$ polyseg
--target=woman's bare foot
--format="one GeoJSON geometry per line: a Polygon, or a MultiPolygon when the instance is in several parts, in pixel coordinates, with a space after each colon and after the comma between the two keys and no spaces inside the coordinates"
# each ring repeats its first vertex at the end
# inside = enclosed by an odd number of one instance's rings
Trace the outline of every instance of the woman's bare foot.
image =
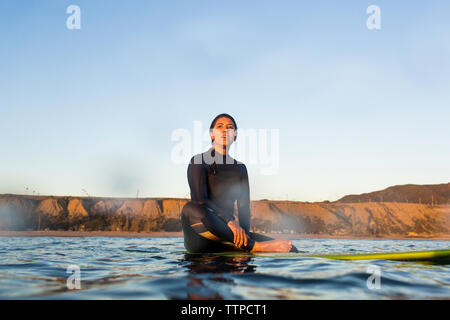
{"type": "Polygon", "coordinates": [[[292,241],[288,240],[284,240],[276,239],[278,240],[264,241],[260,242],[256,241],[251,251],[252,252],[289,252],[292,247],[292,241]]]}

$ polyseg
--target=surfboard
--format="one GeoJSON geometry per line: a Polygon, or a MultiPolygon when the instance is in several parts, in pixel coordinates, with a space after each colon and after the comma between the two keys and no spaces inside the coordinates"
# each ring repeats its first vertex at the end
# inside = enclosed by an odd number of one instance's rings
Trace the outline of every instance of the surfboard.
{"type": "Polygon", "coordinates": [[[323,258],[337,260],[383,260],[406,261],[434,261],[438,260],[440,261],[445,260],[450,262],[450,249],[445,249],[441,250],[416,251],[402,252],[384,252],[362,253],[327,253],[323,254],[309,253],[259,253],[231,252],[213,253],[216,255],[235,257],[243,256],[254,257],[279,258],[309,257],[314,258],[323,258]]]}
{"type": "Polygon", "coordinates": [[[446,259],[450,259],[450,250],[431,250],[427,251],[421,251],[399,252],[375,253],[344,254],[329,254],[318,255],[316,256],[329,259],[342,260],[381,260],[408,261],[424,261],[446,259]]]}

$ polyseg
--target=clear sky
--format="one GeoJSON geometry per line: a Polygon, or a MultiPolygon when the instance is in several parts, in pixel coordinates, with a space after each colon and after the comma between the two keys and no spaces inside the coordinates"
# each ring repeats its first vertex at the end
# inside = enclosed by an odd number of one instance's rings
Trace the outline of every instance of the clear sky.
{"type": "Polygon", "coordinates": [[[192,132],[196,119],[206,129],[216,114],[226,112],[234,116],[239,128],[279,129],[279,170],[274,175],[262,175],[259,164],[248,164],[251,199],[284,199],[304,201],[335,200],[347,194],[369,192],[400,184],[432,184],[450,182],[450,1],[277,1],[245,0],[97,1],[88,0],[54,1],[1,0],[0,5],[0,193],[63,195],[85,195],[84,190],[94,196],[155,197],[186,197],[189,191],[186,174],[187,164],[174,164],[170,155],[176,143],[171,140],[172,133],[181,127],[192,132]],[[73,3],[81,8],[81,30],[68,30],[66,8],[73,3]],[[381,30],[369,30],[366,26],[368,5],[378,5],[381,10],[381,30]]]}

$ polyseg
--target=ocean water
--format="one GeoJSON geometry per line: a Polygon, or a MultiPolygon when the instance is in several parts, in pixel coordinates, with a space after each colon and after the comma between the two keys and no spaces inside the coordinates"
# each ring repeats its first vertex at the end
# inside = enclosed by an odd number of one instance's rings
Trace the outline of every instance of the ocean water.
{"type": "MultiPolygon", "coordinates": [[[[228,257],[212,255],[194,255],[186,253],[182,238],[88,237],[0,237],[0,299],[450,299],[450,265],[445,263],[401,262],[382,260],[354,261],[340,261],[321,258],[301,257],[291,254],[281,258],[262,255],[252,257],[240,256],[228,257]]],[[[300,251],[315,253],[346,252],[376,252],[449,249],[450,241],[372,240],[337,239],[294,239],[294,243],[300,251]]]]}

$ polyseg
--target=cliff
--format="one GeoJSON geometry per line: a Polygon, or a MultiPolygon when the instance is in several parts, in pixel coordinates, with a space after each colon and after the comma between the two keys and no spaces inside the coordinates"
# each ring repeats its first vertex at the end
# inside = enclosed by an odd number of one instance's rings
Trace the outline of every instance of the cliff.
{"type": "Polygon", "coordinates": [[[390,202],[413,203],[432,204],[430,205],[439,204],[450,204],[450,183],[445,184],[425,185],[417,185],[411,184],[394,186],[378,191],[356,195],[347,195],[337,201],[338,202],[352,203],[363,202],[390,202]]]}
{"type": "MultiPolygon", "coordinates": [[[[406,236],[422,237],[445,236],[450,235],[450,205],[446,204],[439,205],[385,202],[360,202],[356,203],[328,202],[312,203],[285,201],[258,200],[251,202],[252,220],[251,219],[252,231],[261,232],[282,232],[315,235],[327,235],[373,237],[406,236]]],[[[146,198],[142,199],[118,198],[70,197],[8,195],[0,195],[0,230],[60,230],[83,231],[118,231],[137,232],[160,231],[181,231],[180,216],[182,208],[189,199],[163,198],[146,198]]]]}

